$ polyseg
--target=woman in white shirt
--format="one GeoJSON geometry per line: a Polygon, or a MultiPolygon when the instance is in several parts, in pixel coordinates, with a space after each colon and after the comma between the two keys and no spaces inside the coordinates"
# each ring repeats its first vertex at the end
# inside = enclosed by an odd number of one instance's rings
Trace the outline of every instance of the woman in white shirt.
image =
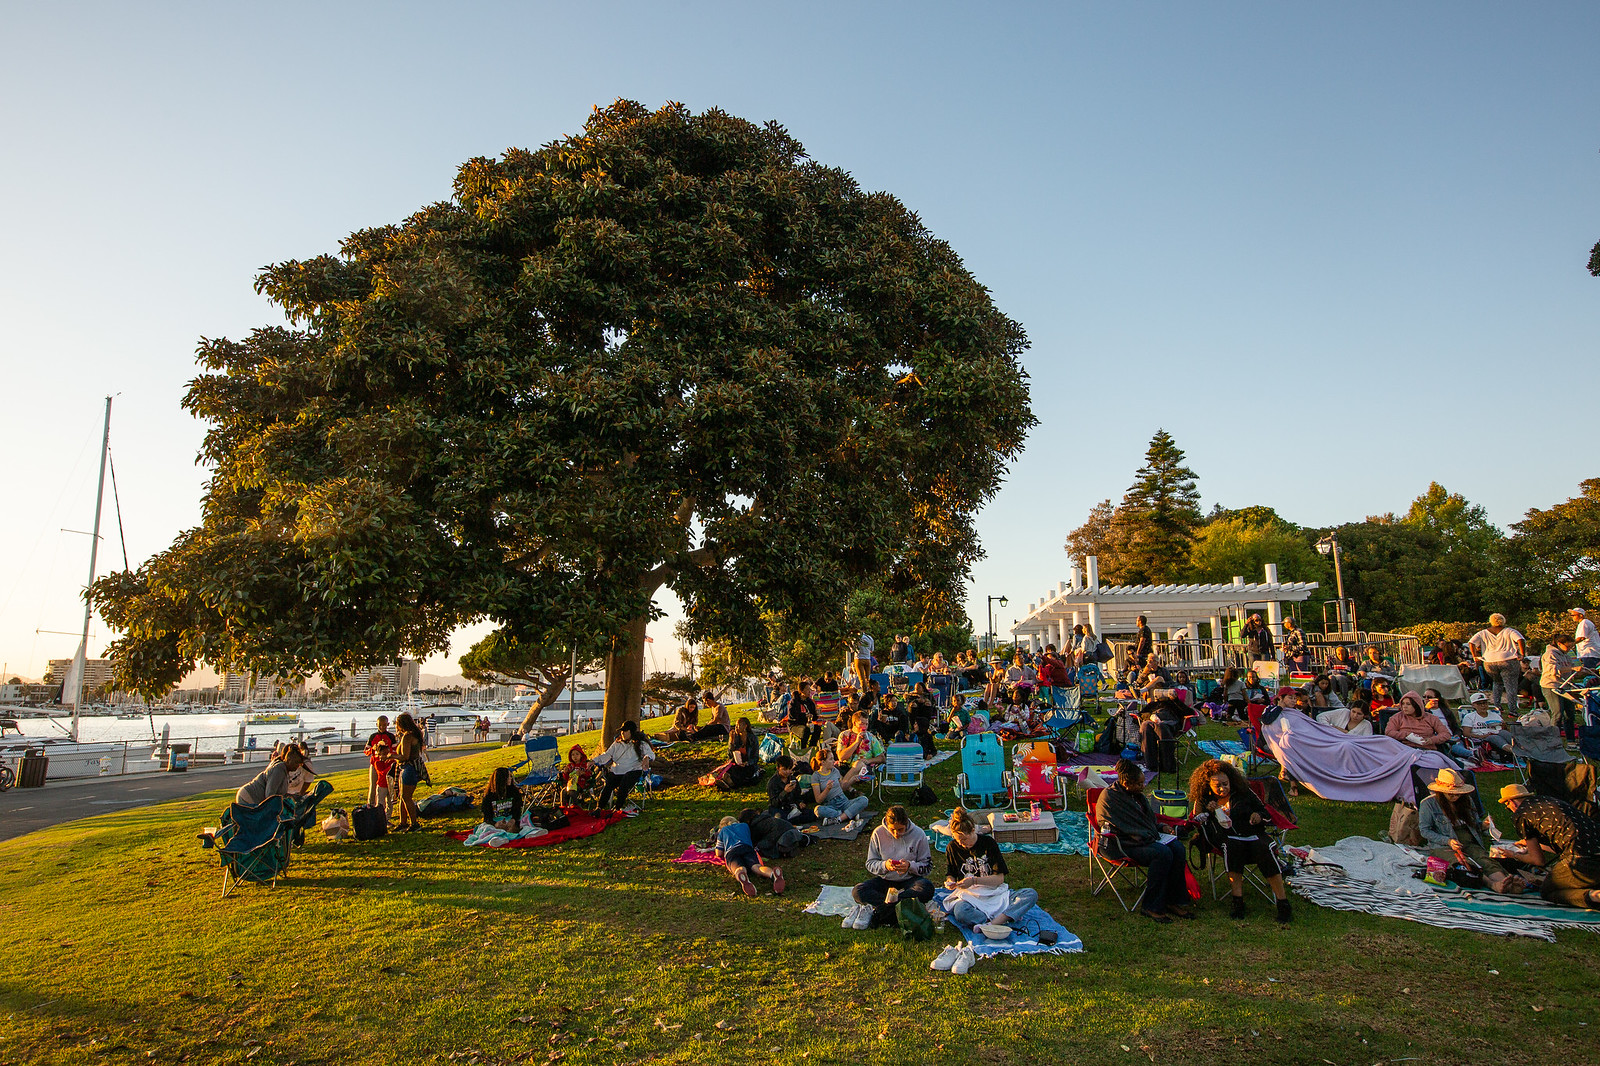
{"type": "Polygon", "coordinates": [[[597,806],[603,810],[609,805],[614,809],[622,809],[630,792],[649,769],[653,756],[653,749],[643,739],[639,723],[629,720],[621,726],[617,739],[607,749],[592,760],[595,765],[604,768],[604,782],[597,806]]]}

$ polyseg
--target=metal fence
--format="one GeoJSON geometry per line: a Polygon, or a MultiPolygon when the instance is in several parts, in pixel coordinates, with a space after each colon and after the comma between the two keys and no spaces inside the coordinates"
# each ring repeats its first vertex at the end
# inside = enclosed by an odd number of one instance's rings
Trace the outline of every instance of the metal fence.
{"type": "MultiPolygon", "coordinates": [[[[1219,677],[1228,669],[1235,669],[1242,675],[1253,667],[1257,658],[1249,644],[1193,639],[1189,640],[1156,640],[1151,653],[1170,670],[1186,670],[1194,677],[1219,677]]],[[[1421,643],[1418,638],[1404,634],[1368,633],[1358,634],[1359,640],[1341,642],[1321,639],[1315,634],[1308,634],[1307,647],[1313,670],[1323,670],[1338,647],[1347,647],[1358,663],[1368,648],[1377,648],[1382,657],[1390,659],[1398,666],[1423,664],[1421,643]]],[[[1112,640],[1114,675],[1121,678],[1131,671],[1135,641],[1112,640]]],[[[1275,653],[1281,659],[1281,641],[1275,653]]]]}

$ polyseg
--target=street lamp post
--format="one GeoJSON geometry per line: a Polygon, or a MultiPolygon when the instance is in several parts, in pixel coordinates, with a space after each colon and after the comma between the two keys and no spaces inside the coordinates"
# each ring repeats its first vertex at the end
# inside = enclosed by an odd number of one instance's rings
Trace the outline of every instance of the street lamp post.
{"type": "Polygon", "coordinates": [[[1347,603],[1343,590],[1340,546],[1336,533],[1330,533],[1317,542],[1316,547],[1320,554],[1331,555],[1335,568],[1337,597],[1337,613],[1341,637],[1347,629],[1347,603]]]}
{"type": "Polygon", "coordinates": [[[1008,601],[1006,596],[987,596],[988,622],[988,651],[992,654],[995,647],[996,636],[994,625],[993,605],[997,602],[1003,607],[1007,605],[1008,601]]]}

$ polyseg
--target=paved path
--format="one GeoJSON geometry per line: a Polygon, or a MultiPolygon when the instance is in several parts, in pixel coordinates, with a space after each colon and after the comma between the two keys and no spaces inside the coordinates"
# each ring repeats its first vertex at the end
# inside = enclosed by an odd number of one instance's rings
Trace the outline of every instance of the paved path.
{"type": "MultiPolygon", "coordinates": [[[[58,824],[103,813],[149,805],[222,788],[235,789],[265,769],[264,761],[221,767],[199,768],[180,773],[155,772],[45,783],[42,788],[14,788],[0,794],[0,841],[58,824]]],[[[348,755],[318,756],[314,761],[317,771],[324,773],[361,767],[367,758],[360,752],[348,755]]],[[[430,749],[427,756],[432,763],[491,750],[498,745],[453,745],[430,749]]]]}

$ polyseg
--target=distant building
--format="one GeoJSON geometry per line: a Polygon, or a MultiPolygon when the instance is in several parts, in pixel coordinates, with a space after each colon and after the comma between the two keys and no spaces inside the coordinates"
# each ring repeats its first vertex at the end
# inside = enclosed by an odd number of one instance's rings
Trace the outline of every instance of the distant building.
{"type": "MultiPolygon", "coordinates": [[[[86,659],[84,665],[84,671],[81,682],[85,691],[91,695],[112,681],[111,663],[110,659],[86,659]]],[[[60,688],[64,683],[73,663],[73,659],[50,659],[50,670],[44,682],[60,688]]],[[[66,702],[71,702],[70,694],[63,693],[66,702]]]]}
{"type": "Polygon", "coordinates": [[[352,699],[385,698],[403,698],[418,689],[420,684],[420,664],[414,660],[402,659],[397,662],[357,670],[342,677],[340,687],[344,698],[352,699]]]}
{"type": "Polygon", "coordinates": [[[274,676],[257,678],[252,685],[249,674],[224,673],[219,684],[223,698],[233,702],[262,702],[303,697],[305,693],[305,679],[297,677],[274,676]]]}

